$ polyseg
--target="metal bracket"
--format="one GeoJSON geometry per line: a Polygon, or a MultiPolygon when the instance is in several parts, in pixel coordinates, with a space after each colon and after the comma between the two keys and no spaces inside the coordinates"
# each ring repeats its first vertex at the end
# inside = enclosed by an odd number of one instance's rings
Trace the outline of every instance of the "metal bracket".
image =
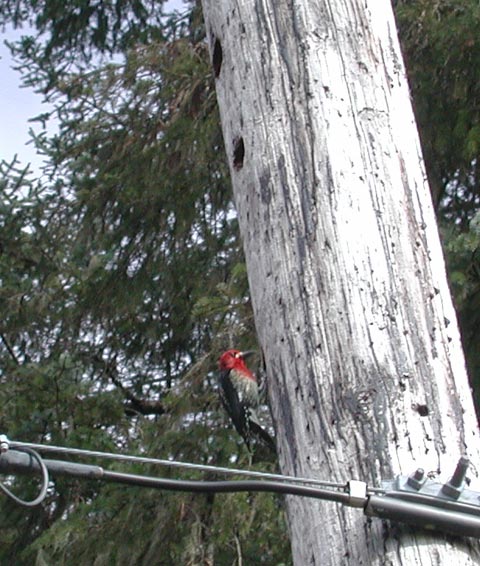
{"type": "Polygon", "coordinates": [[[461,457],[451,479],[444,484],[432,481],[426,478],[423,470],[419,469],[409,476],[399,476],[393,480],[383,482],[384,493],[380,495],[371,495],[365,508],[365,513],[370,516],[375,516],[411,524],[415,524],[424,528],[438,530],[464,536],[472,536],[480,539],[480,493],[463,487],[469,462],[467,458],[461,457]]]}
{"type": "Polygon", "coordinates": [[[398,476],[393,480],[383,482],[383,487],[386,495],[407,501],[412,501],[449,510],[480,515],[480,493],[464,488],[469,461],[466,457],[461,457],[450,480],[443,484],[426,478],[423,470],[419,469],[409,476],[398,476]]]}

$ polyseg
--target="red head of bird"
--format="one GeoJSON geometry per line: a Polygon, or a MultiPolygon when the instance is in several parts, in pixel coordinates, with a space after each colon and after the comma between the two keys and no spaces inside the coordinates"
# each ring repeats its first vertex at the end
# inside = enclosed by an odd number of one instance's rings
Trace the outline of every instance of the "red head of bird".
{"type": "Polygon", "coordinates": [[[244,352],[234,349],[232,349],[225,352],[220,356],[219,361],[219,367],[220,371],[227,372],[231,370],[235,370],[239,371],[247,377],[251,379],[256,381],[254,374],[250,371],[245,362],[245,357],[254,353],[253,351],[244,351],[244,352]]]}

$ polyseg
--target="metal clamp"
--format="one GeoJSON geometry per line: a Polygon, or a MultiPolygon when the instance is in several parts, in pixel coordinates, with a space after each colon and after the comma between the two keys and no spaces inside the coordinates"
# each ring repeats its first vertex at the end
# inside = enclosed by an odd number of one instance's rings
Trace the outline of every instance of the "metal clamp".
{"type": "Polygon", "coordinates": [[[349,480],[347,484],[348,488],[349,499],[347,505],[358,508],[364,508],[368,500],[367,495],[367,485],[365,482],[357,480],[349,480]]]}
{"type": "Polygon", "coordinates": [[[10,446],[10,442],[7,436],[3,434],[1,435],[0,436],[0,453],[5,453],[9,450],[10,446]]]}
{"type": "Polygon", "coordinates": [[[469,489],[463,488],[469,463],[467,458],[461,457],[455,471],[450,480],[443,484],[427,479],[423,470],[419,469],[410,476],[398,476],[393,480],[383,482],[384,493],[380,495],[371,495],[365,508],[365,515],[380,517],[463,536],[472,536],[480,539],[480,493],[469,489]]]}

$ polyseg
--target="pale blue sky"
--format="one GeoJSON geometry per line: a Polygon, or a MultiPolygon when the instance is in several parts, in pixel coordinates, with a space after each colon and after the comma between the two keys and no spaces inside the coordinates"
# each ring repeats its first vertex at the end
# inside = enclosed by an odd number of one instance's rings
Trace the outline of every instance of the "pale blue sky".
{"type": "MultiPolygon", "coordinates": [[[[44,111],[44,107],[41,103],[43,97],[34,93],[32,89],[20,88],[20,74],[12,69],[13,62],[8,49],[4,44],[5,38],[11,41],[21,36],[21,32],[10,31],[0,35],[0,156],[0,160],[11,161],[16,153],[19,160],[24,164],[31,162],[37,171],[42,161],[35,153],[31,144],[26,146],[29,137],[28,131],[34,124],[28,123],[28,119],[35,116],[44,111]]],[[[35,128],[40,127],[35,124],[35,128]]]]}
{"type": "MultiPolygon", "coordinates": [[[[4,160],[10,162],[16,154],[22,164],[31,163],[35,172],[39,174],[42,158],[36,155],[32,144],[27,144],[29,139],[28,130],[33,127],[36,131],[40,131],[41,125],[37,123],[28,123],[29,119],[47,110],[46,106],[42,104],[42,96],[29,89],[20,87],[21,82],[19,73],[12,69],[13,63],[10,53],[3,41],[7,40],[12,41],[28,33],[27,32],[8,30],[4,33],[0,33],[0,161],[4,160]]],[[[167,7],[172,10],[183,10],[183,0],[170,0],[167,7]]]]}

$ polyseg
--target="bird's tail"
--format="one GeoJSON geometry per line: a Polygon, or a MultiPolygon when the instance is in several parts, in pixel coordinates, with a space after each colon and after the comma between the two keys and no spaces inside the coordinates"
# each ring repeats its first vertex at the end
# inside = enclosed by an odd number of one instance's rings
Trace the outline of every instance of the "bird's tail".
{"type": "Polygon", "coordinates": [[[264,429],[255,421],[251,420],[250,423],[250,427],[251,433],[257,437],[275,453],[276,453],[276,447],[275,443],[273,439],[268,432],[264,429]]]}

